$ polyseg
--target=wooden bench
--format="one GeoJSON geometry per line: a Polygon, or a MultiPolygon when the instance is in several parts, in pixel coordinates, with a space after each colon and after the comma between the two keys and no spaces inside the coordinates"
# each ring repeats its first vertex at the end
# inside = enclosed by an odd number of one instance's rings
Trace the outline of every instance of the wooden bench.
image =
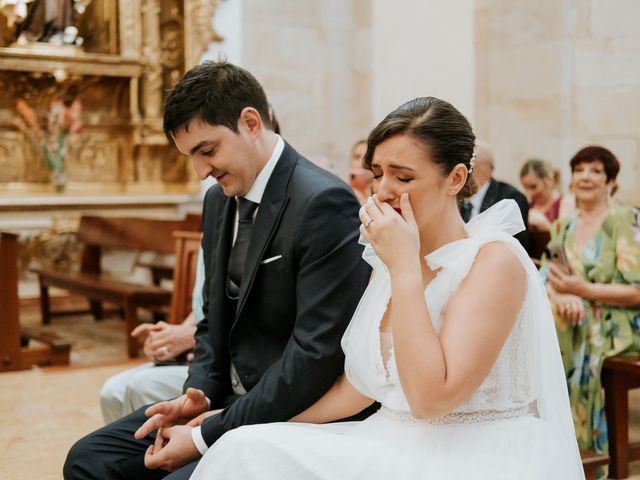
{"type": "Polygon", "coordinates": [[[602,372],[602,383],[605,393],[605,410],[607,418],[610,460],[609,478],[621,479],[629,477],[629,462],[640,459],[640,442],[629,443],[629,408],[628,393],[630,389],[640,388],[640,358],[611,357],[604,360],[602,372]]]}
{"type": "Polygon", "coordinates": [[[193,290],[196,276],[198,252],[201,244],[201,233],[197,232],[180,231],[174,233],[176,263],[173,278],[173,293],[171,305],[171,311],[169,319],[169,323],[180,324],[192,310],[191,297],[193,290]]]}
{"type": "Polygon", "coordinates": [[[590,452],[580,451],[581,457],[586,480],[597,480],[597,475],[599,468],[604,466],[609,463],[609,457],[606,455],[590,452]]]}
{"type": "Polygon", "coordinates": [[[64,339],[51,332],[45,332],[35,328],[27,329],[21,328],[19,318],[18,277],[18,256],[17,235],[0,231],[0,332],[0,372],[27,369],[33,366],[68,365],[71,344],[69,340],[64,339]],[[32,339],[41,342],[41,346],[29,345],[32,339]]]}
{"type": "MultiPolygon", "coordinates": [[[[199,216],[190,216],[183,220],[161,220],[145,218],[82,216],[77,234],[84,245],[80,272],[63,272],[48,268],[34,268],[39,277],[42,320],[44,324],[50,323],[52,315],[68,314],[68,312],[52,312],[50,306],[49,287],[58,287],[88,297],[93,316],[99,320],[103,315],[102,302],[109,302],[122,308],[128,334],[139,324],[137,309],[167,307],[171,304],[171,291],[156,285],[143,285],[105,276],[101,270],[101,253],[103,248],[122,249],[170,254],[174,252],[173,231],[200,231],[199,216]]],[[[138,341],[128,336],[128,357],[135,357],[138,352],[138,341]]]]}

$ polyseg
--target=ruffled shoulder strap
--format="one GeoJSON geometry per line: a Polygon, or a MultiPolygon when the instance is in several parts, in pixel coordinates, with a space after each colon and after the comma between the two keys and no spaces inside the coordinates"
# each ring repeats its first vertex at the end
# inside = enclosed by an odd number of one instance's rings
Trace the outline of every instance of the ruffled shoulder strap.
{"type": "Polygon", "coordinates": [[[473,218],[465,227],[469,237],[446,244],[426,256],[425,259],[432,270],[442,267],[446,269],[465,265],[470,266],[480,247],[486,243],[496,240],[513,241],[513,235],[525,229],[519,208],[514,200],[508,199],[500,201],[484,212],[473,218]]]}
{"type": "Polygon", "coordinates": [[[524,230],[525,227],[520,210],[515,200],[510,199],[506,199],[498,202],[488,209],[471,219],[466,227],[470,236],[485,235],[489,233],[502,232],[512,236],[524,230]]]}

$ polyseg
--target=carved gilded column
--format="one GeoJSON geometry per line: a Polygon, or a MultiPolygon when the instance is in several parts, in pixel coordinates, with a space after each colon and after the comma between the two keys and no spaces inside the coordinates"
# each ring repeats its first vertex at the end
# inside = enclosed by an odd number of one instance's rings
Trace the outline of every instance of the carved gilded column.
{"type": "Polygon", "coordinates": [[[143,62],[145,66],[145,74],[142,81],[143,97],[143,111],[145,120],[149,120],[153,123],[157,119],[161,118],[162,112],[162,72],[160,42],[160,6],[158,0],[143,0],[142,14],[143,36],[142,52],[143,62]]]}
{"type": "Polygon", "coordinates": [[[213,19],[219,0],[185,0],[185,20],[184,24],[185,36],[185,69],[187,70],[198,64],[202,55],[207,50],[209,42],[218,41],[222,41],[223,37],[214,30],[213,25],[213,19]]]}
{"type": "Polygon", "coordinates": [[[141,25],[139,21],[140,15],[140,4],[139,0],[119,0],[119,11],[120,55],[123,57],[137,59],[140,57],[141,47],[141,25]]]}

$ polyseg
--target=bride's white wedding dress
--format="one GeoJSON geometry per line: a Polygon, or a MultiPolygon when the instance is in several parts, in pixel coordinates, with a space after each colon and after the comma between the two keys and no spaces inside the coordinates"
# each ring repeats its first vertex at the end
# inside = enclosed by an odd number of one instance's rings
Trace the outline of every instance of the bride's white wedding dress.
{"type": "MultiPolygon", "coordinates": [[[[299,479],[337,480],[342,479],[492,479],[548,479],[571,480],[584,478],[574,433],[561,359],[552,318],[543,285],[534,266],[521,246],[510,236],[523,229],[520,213],[514,201],[500,202],[467,224],[468,238],[447,244],[425,257],[429,267],[440,270],[425,290],[425,297],[434,326],[439,331],[447,303],[469,271],[479,249],[488,242],[501,241],[509,245],[521,260],[527,272],[527,290],[520,314],[492,370],[480,387],[464,404],[448,415],[431,421],[418,421],[412,417],[399,380],[393,354],[383,355],[385,339],[380,337],[379,324],[389,301],[391,290],[389,272],[369,245],[362,255],[376,273],[363,296],[341,343],[346,355],[345,371],[349,380],[359,391],[381,403],[381,409],[365,421],[320,425],[288,423],[277,423],[241,427],[226,434],[208,450],[191,478],[196,480],[299,479]]],[[[501,302],[497,291],[496,302],[501,302]]]]}

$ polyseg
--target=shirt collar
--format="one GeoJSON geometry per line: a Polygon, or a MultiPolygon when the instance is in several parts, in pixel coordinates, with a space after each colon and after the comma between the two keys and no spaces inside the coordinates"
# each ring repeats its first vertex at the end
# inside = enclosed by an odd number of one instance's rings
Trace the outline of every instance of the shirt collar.
{"type": "Polygon", "coordinates": [[[284,149],[285,145],[284,140],[276,133],[277,141],[271,156],[258,175],[248,193],[243,197],[246,199],[256,203],[260,204],[268,182],[275,167],[284,149]]]}
{"type": "Polygon", "coordinates": [[[490,184],[491,180],[489,180],[481,187],[479,189],[473,196],[469,198],[469,201],[472,205],[474,214],[479,213],[483,201],[490,184]]]}

